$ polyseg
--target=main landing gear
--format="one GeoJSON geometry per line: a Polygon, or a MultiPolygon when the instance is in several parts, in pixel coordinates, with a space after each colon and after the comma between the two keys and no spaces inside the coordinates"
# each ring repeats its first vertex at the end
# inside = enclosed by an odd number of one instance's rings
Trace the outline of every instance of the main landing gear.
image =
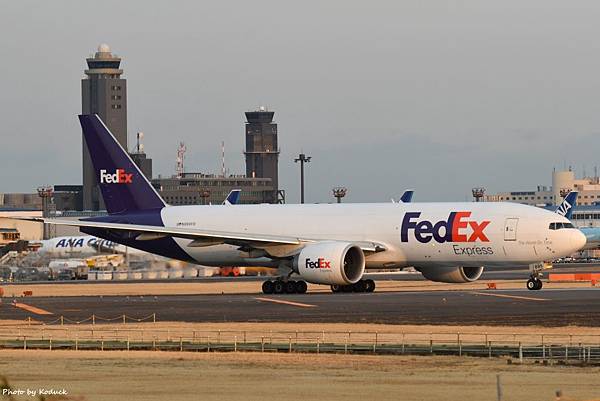
{"type": "Polygon", "coordinates": [[[296,293],[299,294],[304,294],[307,290],[307,286],[306,282],[301,280],[299,281],[289,280],[287,281],[279,280],[280,279],[273,281],[269,280],[262,283],[262,290],[264,294],[285,294],[283,293],[292,294],[296,293]]]}
{"type": "Polygon", "coordinates": [[[374,281],[370,279],[360,280],[357,283],[349,285],[331,285],[331,290],[333,293],[344,292],[373,292],[376,286],[374,281]]]}

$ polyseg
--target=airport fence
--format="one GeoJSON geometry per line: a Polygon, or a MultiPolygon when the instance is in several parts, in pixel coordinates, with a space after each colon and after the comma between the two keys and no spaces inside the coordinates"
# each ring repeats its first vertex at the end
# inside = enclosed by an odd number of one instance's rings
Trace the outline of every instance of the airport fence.
{"type": "Polygon", "coordinates": [[[120,324],[100,325],[87,324],[83,326],[74,325],[0,325],[0,348],[29,349],[118,350],[138,350],[216,352],[240,352],[334,353],[345,354],[407,355],[444,355],[486,357],[505,357],[511,362],[518,363],[531,362],[557,364],[600,364],[600,335],[582,334],[504,333],[442,332],[431,333],[397,332],[305,331],[275,331],[227,330],[207,331],[185,329],[128,327],[127,319],[120,316],[120,324]]]}

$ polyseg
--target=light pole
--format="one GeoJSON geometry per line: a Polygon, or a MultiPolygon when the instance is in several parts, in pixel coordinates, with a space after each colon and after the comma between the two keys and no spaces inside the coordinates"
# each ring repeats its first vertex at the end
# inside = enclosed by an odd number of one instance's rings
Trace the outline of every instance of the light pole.
{"type": "Polygon", "coordinates": [[[347,188],[345,187],[335,187],[332,189],[333,195],[336,199],[337,197],[337,203],[341,203],[341,199],[347,194],[347,188]]]}
{"type": "MultiPolygon", "coordinates": [[[[49,217],[51,212],[51,207],[53,195],[53,188],[50,186],[43,186],[37,188],[38,196],[42,198],[42,216],[45,218],[49,217]]],[[[48,239],[52,237],[53,231],[53,226],[50,226],[44,223],[43,226],[43,239],[48,239]]]]}
{"type": "Polygon", "coordinates": [[[301,204],[304,204],[304,163],[307,163],[311,161],[311,157],[301,153],[298,158],[294,159],[295,162],[300,162],[301,170],[301,204]]]}

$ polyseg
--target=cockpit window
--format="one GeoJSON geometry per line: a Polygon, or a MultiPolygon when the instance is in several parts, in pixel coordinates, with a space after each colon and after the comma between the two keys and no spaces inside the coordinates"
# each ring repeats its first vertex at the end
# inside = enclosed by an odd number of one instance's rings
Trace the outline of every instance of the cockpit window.
{"type": "Polygon", "coordinates": [[[552,222],[554,223],[550,223],[549,228],[551,230],[557,230],[565,228],[575,228],[572,223],[568,222],[567,223],[559,222],[552,222]]]}

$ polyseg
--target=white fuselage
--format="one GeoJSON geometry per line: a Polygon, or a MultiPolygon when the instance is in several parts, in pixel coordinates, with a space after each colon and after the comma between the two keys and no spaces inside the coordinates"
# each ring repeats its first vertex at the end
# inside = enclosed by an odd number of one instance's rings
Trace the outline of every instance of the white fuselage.
{"type": "MultiPolygon", "coordinates": [[[[250,234],[264,234],[294,237],[304,240],[333,240],[349,242],[373,242],[385,246],[385,251],[367,255],[366,268],[391,268],[407,266],[500,266],[528,264],[552,260],[579,250],[585,243],[585,237],[577,229],[550,230],[550,222],[569,222],[566,218],[539,208],[511,203],[384,203],[377,204],[256,205],[239,205],[235,207],[213,206],[188,206],[166,207],[161,211],[161,217],[166,227],[186,228],[250,234]],[[455,212],[453,223],[450,216],[455,212]]],[[[190,247],[191,239],[175,238],[177,244],[199,264],[220,266],[225,265],[269,265],[269,258],[256,258],[232,245],[219,245],[204,247],[190,247]]]]}
{"type": "MultiPolygon", "coordinates": [[[[87,235],[88,236],[71,236],[57,237],[40,241],[41,246],[37,251],[53,257],[82,257],[110,253],[125,253],[129,251],[126,246],[108,240],[87,235]]],[[[135,254],[141,251],[134,250],[135,254]]]]}

